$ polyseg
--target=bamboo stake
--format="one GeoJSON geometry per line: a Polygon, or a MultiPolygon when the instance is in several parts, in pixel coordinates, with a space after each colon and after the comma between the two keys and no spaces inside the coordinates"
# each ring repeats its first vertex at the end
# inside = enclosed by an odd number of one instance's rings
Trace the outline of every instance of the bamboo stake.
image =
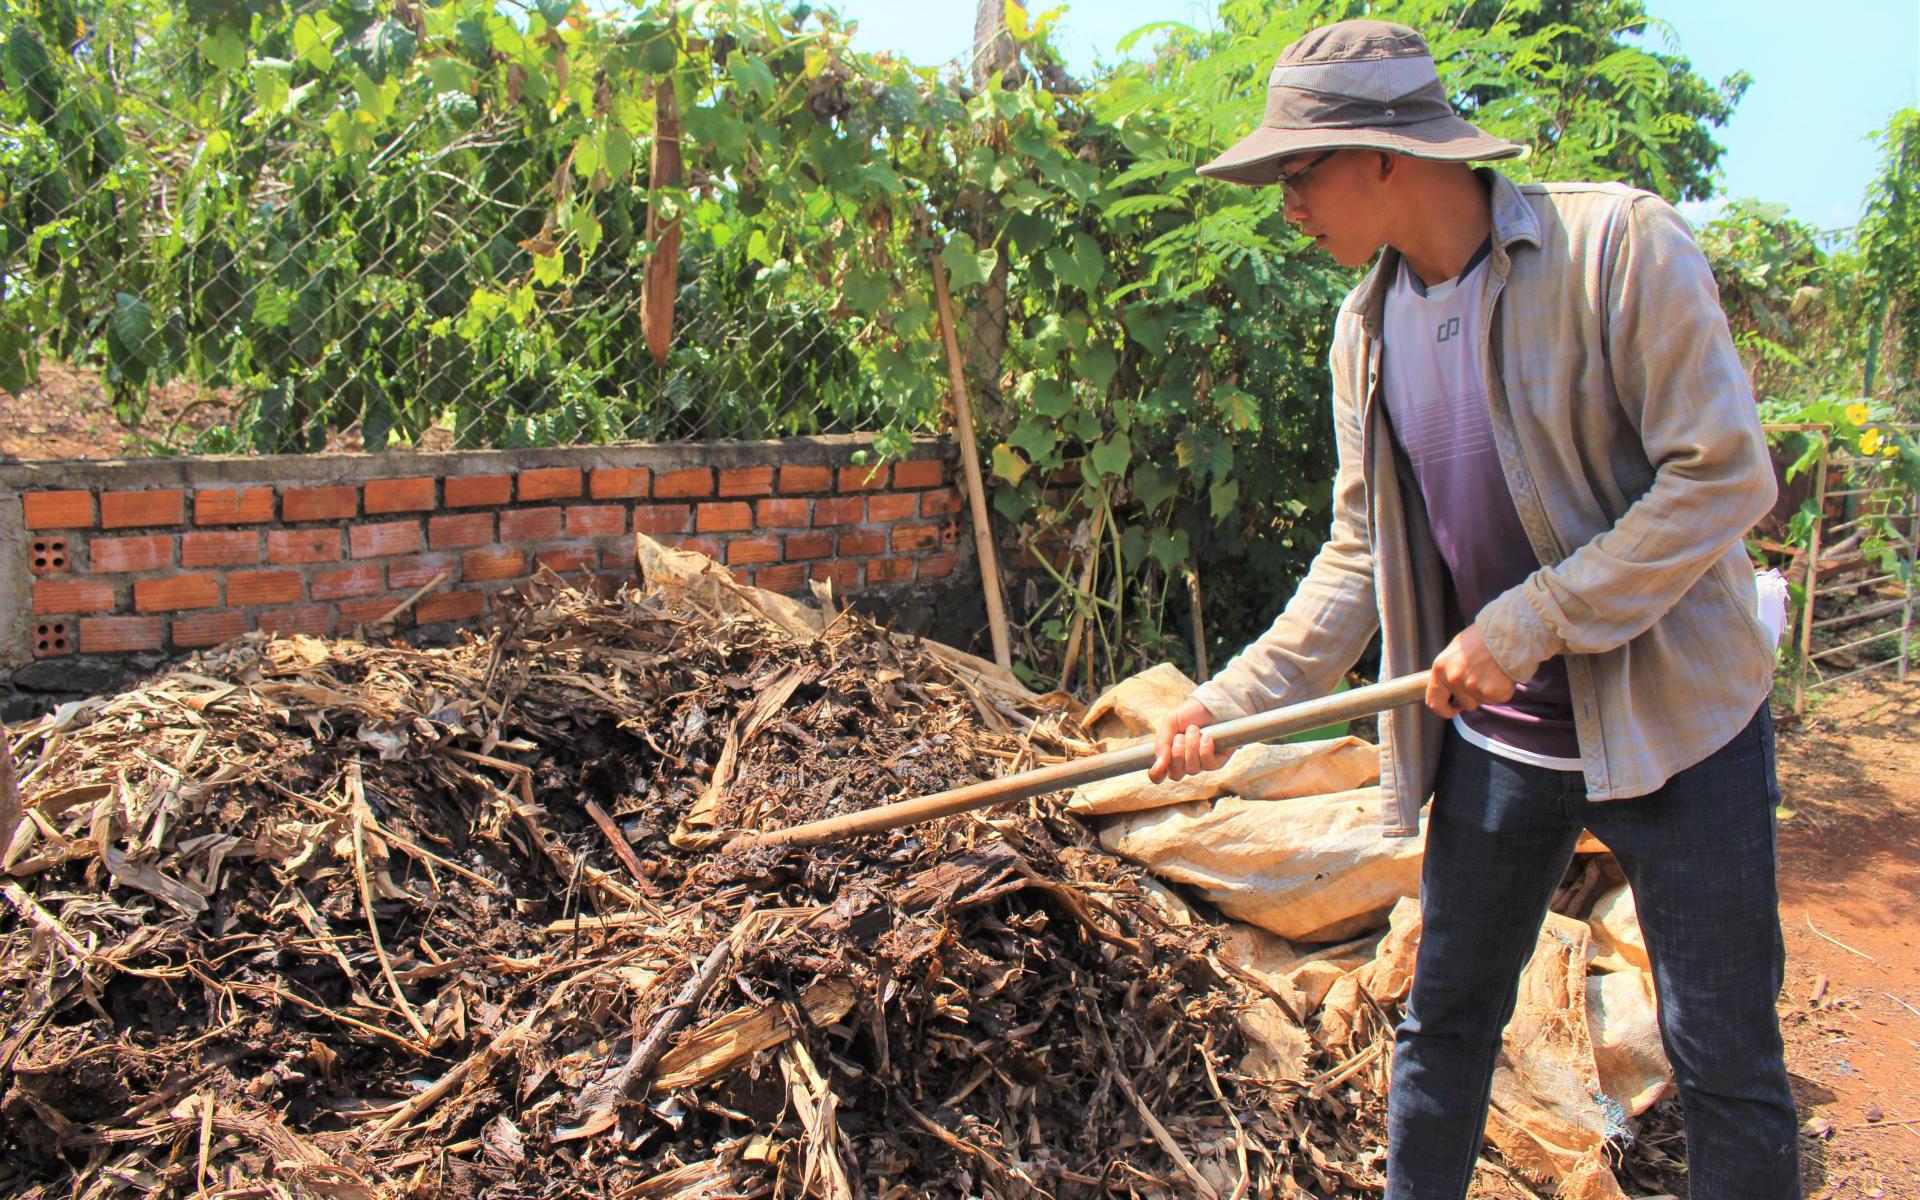
{"type": "MultiPolygon", "coordinates": [[[[1081,652],[1081,634],[1086,624],[1090,605],[1083,605],[1080,596],[1087,596],[1090,602],[1094,574],[1102,547],[1101,543],[1106,507],[1104,503],[1093,513],[1090,542],[1086,558],[1082,564],[1075,600],[1076,608],[1067,633],[1065,657],[1060,676],[1060,687],[1064,690],[1070,688],[1073,671],[1081,652]]],[[[1088,654],[1091,660],[1091,645],[1089,641],[1088,654]]]]}
{"type": "Polygon", "coordinates": [[[955,424],[967,486],[976,550],[982,580],[994,658],[1000,668],[1011,669],[1010,638],[1001,590],[1000,574],[992,536],[962,359],[957,342],[948,281],[937,252],[931,258],[939,320],[949,368],[955,424]]]}
{"type": "Polygon", "coordinates": [[[4,855],[11,846],[14,834],[23,816],[23,810],[13,770],[9,735],[4,724],[0,722],[0,855],[4,855]]]}
{"type": "MultiPolygon", "coordinates": [[[[768,832],[742,834],[727,845],[730,852],[780,845],[806,846],[842,840],[851,836],[897,828],[955,814],[1018,801],[1146,769],[1155,759],[1155,745],[1148,739],[1129,747],[853,813],[768,832]]],[[[1431,675],[1424,671],[1279,709],[1207,726],[1217,750],[1223,752],[1242,746],[1394,709],[1423,700],[1431,675]]]]}
{"type": "Polygon", "coordinates": [[[1185,578],[1190,598],[1192,638],[1196,669],[1196,682],[1203,683],[1209,679],[1210,673],[1207,658],[1202,606],[1202,596],[1201,585],[1196,572],[1191,567],[1185,570],[1185,578]]]}
{"type": "MultiPolygon", "coordinates": [[[[661,201],[657,194],[649,199],[645,235],[655,246],[645,262],[641,291],[641,309],[644,335],[650,353],[656,363],[665,363],[671,347],[682,223],[679,217],[667,222],[661,218],[661,201]]],[[[663,78],[656,87],[654,139],[648,186],[656,193],[660,189],[679,185],[682,175],[681,120],[672,82],[663,78]]]]}

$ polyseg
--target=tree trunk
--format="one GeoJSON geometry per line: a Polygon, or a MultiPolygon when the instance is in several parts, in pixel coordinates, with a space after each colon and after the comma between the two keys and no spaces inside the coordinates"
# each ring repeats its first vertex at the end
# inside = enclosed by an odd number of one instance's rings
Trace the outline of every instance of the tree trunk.
{"type": "MultiPolygon", "coordinates": [[[[646,262],[641,289],[641,308],[644,332],[648,348],[656,363],[665,363],[672,344],[674,306],[677,293],[677,269],[682,221],[663,222],[657,197],[649,205],[645,235],[655,245],[646,262]]],[[[657,86],[654,139],[649,184],[653,189],[679,185],[682,174],[682,156],[680,138],[680,117],[671,79],[661,79],[657,86]]]]}
{"type": "MultiPolygon", "coordinates": [[[[981,294],[978,306],[969,311],[966,319],[968,372],[976,383],[977,405],[990,424],[998,424],[1003,412],[999,383],[1008,340],[1008,289],[1009,263],[1004,245],[981,294]]],[[[984,90],[994,73],[1003,73],[1009,86],[1019,83],[1017,50],[1005,21],[1006,0],[978,0],[971,77],[976,90],[984,90]]],[[[977,245],[992,245],[1000,207],[996,198],[986,195],[978,208],[973,236],[977,245]]]]}

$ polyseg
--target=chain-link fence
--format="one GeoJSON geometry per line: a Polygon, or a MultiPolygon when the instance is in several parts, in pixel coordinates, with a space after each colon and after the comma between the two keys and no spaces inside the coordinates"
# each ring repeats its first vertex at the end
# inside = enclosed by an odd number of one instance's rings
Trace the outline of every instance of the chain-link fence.
{"type": "MultiPolygon", "coordinates": [[[[836,281],[787,260],[726,179],[677,180],[679,118],[671,93],[613,92],[605,65],[583,80],[570,70],[564,29],[584,13],[538,23],[506,8],[441,29],[408,5],[331,4],[228,26],[197,12],[115,0],[78,9],[61,0],[30,0],[0,12],[5,44],[0,143],[0,386],[9,394],[4,451],[17,457],[58,458],[174,450],[230,452],[529,445],[872,431],[902,418],[862,346],[872,323],[842,306],[836,281]],[[539,28],[553,41],[543,74],[502,60],[502,49],[539,28]],[[540,114],[569,98],[598,117],[593,136],[577,136],[540,114]],[[670,307],[647,291],[649,264],[674,292],[670,307]],[[431,38],[453,49],[415,54],[431,38]]],[[[633,54],[655,54],[661,34],[641,27],[629,37],[633,54]]]]}

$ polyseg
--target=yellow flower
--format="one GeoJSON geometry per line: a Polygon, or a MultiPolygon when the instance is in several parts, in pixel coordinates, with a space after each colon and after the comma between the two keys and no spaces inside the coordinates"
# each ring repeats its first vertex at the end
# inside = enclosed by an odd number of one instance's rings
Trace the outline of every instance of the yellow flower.
{"type": "Polygon", "coordinates": [[[1868,429],[1861,436],[1859,442],[1859,452],[1865,456],[1872,456],[1879,453],[1884,437],[1879,429],[1868,429]]]}
{"type": "Polygon", "coordinates": [[[1852,424],[1858,426],[1864,426],[1871,418],[1870,408],[1864,403],[1855,402],[1847,406],[1845,413],[1847,420],[1852,424]]]}
{"type": "Polygon", "coordinates": [[[1900,447],[1898,443],[1891,440],[1888,440],[1881,450],[1882,457],[1889,458],[1897,457],[1900,451],[1900,447]]]}

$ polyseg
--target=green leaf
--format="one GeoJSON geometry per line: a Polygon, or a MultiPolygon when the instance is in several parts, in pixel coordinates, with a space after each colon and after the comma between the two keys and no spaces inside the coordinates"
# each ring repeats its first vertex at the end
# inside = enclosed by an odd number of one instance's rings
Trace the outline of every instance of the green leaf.
{"type": "Polygon", "coordinates": [[[1187,532],[1181,529],[1170,530],[1164,527],[1153,530],[1149,542],[1148,555],[1168,572],[1173,573],[1186,561],[1190,553],[1190,541],[1187,532]]]}
{"type": "Polygon", "coordinates": [[[1097,390],[1104,393],[1118,371],[1118,360],[1113,350],[1105,345],[1093,345],[1075,354],[1072,361],[1079,374],[1097,390]]]}
{"type": "Polygon", "coordinates": [[[940,259],[948,272],[950,285],[955,291],[984,284],[990,277],[997,261],[997,253],[991,248],[977,252],[972,238],[963,232],[955,232],[941,252],[940,259]]]}
{"type": "Polygon", "coordinates": [[[1230,477],[1216,480],[1209,490],[1211,515],[1215,521],[1224,520],[1234,512],[1239,502],[1240,488],[1238,480],[1230,477]]]}
{"type": "Polygon", "coordinates": [[[256,104],[261,113],[275,117],[285,111],[291,92],[291,64],[281,60],[261,60],[255,64],[252,75],[256,104]]]}
{"type": "Polygon", "coordinates": [[[1125,433],[1118,433],[1095,445],[1090,452],[1090,458],[1095,469],[1101,476],[1119,477],[1125,474],[1130,463],[1132,454],[1130,440],[1125,433]]]}
{"type": "Polygon", "coordinates": [[[992,449],[992,470],[995,475],[1013,484],[1018,484],[1030,468],[1029,463],[1007,443],[998,443],[992,449]]]}
{"type": "Polygon", "coordinates": [[[1019,420],[1007,440],[1008,445],[1025,452],[1028,461],[1035,463],[1045,463],[1051,458],[1058,442],[1057,433],[1049,422],[1037,417],[1031,417],[1019,420]]]}
{"type": "Polygon", "coordinates": [[[888,306],[892,292],[890,280],[881,273],[855,269],[845,276],[841,284],[841,292],[844,299],[859,312],[867,314],[876,314],[888,306]]]}
{"type": "Polygon", "coordinates": [[[1076,231],[1066,246],[1057,245],[1049,250],[1046,257],[1048,266],[1061,281],[1077,288],[1091,297],[1097,294],[1105,269],[1105,260],[1097,242],[1085,233],[1076,231]]]}
{"type": "Polygon", "coordinates": [[[583,135],[575,141],[572,164],[572,170],[575,178],[582,181],[589,180],[601,167],[601,150],[596,140],[589,135],[583,135]]]}
{"type": "Polygon", "coordinates": [[[1173,497],[1178,489],[1178,475],[1152,463],[1143,463],[1136,466],[1132,475],[1132,489],[1134,497],[1144,512],[1151,514],[1173,497]]]}
{"type": "Polygon", "coordinates": [[[1045,417],[1056,419],[1066,416],[1072,406],[1072,394],[1068,385],[1054,378],[1036,378],[1032,386],[1030,405],[1033,411],[1045,417]]]}
{"type": "Polygon", "coordinates": [[[331,70],[334,60],[332,45],[341,28],[326,12],[304,13],[296,19],[292,33],[292,43],[295,56],[323,73],[331,70]]]}
{"type": "Polygon", "coordinates": [[[603,129],[601,136],[602,155],[606,171],[616,180],[625,179],[633,170],[635,163],[635,146],[631,136],[616,124],[603,129]]]}
{"type": "Polygon", "coordinates": [[[558,282],[565,274],[564,256],[558,253],[541,255],[537,253],[533,259],[533,274],[536,283],[542,286],[550,286],[558,282]]]}
{"type": "Polygon", "coordinates": [[[1257,430],[1260,424],[1260,407],[1256,398],[1239,388],[1228,386],[1218,386],[1213,389],[1210,398],[1232,430],[1243,432],[1257,430]]]}
{"type": "Polygon", "coordinates": [[[245,68],[247,55],[245,43],[239,32],[232,27],[224,25],[201,39],[200,47],[204,57],[215,66],[228,71],[237,72],[245,68]]]}

